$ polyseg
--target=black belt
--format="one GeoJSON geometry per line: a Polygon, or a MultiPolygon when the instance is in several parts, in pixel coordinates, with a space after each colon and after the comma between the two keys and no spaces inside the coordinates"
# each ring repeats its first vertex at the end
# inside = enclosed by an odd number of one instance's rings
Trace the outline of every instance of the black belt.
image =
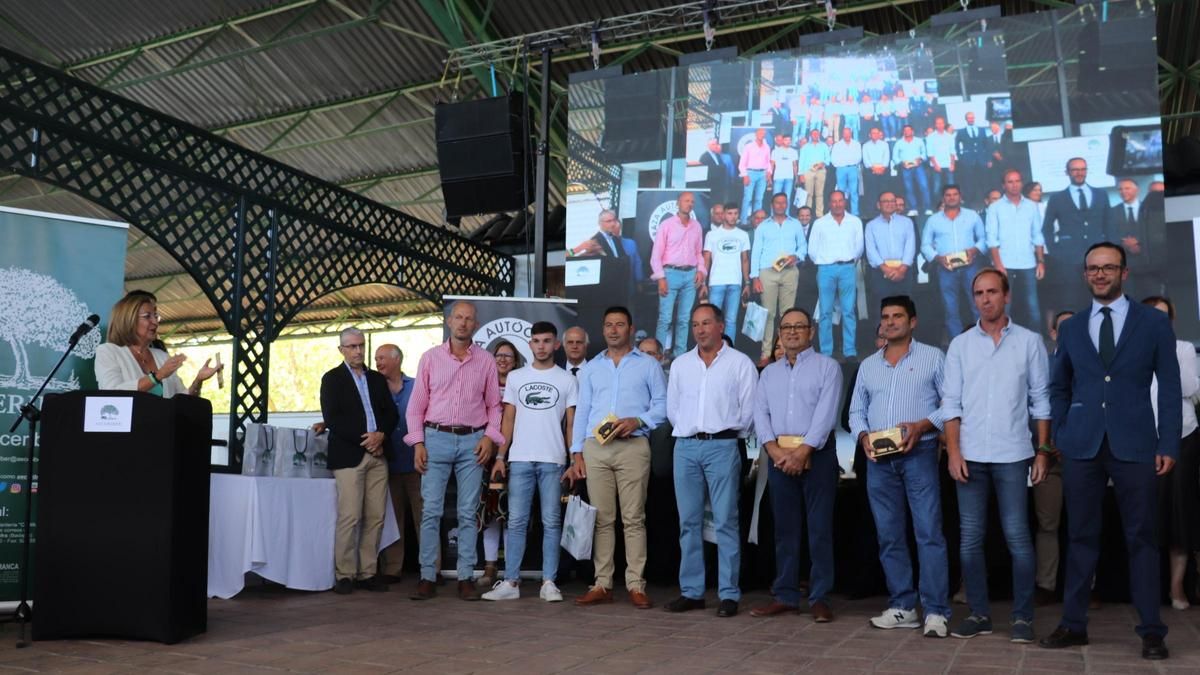
{"type": "Polygon", "coordinates": [[[666,265],[665,265],[664,266],[665,268],[674,270],[689,271],[694,270],[695,266],[666,265]]]}
{"type": "Polygon", "coordinates": [[[468,435],[483,430],[485,426],[476,427],[453,425],[445,425],[427,422],[423,425],[429,429],[433,429],[442,432],[458,435],[468,435]]]}
{"type": "Polygon", "coordinates": [[[737,439],[739,434],[738,430],[734,429],[728,429],[713,433],[709,433],[701,432],[685,438],[699,440],[714,440],[737,439]]]}
{"type": "Polygon", "coordinates": [[[848,260],[843,260],[835,261],[831,263],[825,263],[831,265],[852,264],[856,264],[857,259],[850,259],[848,260]]]}

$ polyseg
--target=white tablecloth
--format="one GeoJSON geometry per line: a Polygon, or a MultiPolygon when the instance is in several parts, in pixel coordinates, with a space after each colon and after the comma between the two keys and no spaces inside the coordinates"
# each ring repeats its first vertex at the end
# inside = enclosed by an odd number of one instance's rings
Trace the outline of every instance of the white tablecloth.
{"type": "MultiPolygon", "coordinates": [[[[213,474],[211,478],[208,567],[208,597],[231,598],[243,589],[245,572],[250,572],[293,589],[312,591],[328,590],[334,586],[334,541],[336,514],[336,488],[334,479],[296,479],[213,474]]],[[[399,539],[399,531],[389,498],[380,550],[399,539]]]]}

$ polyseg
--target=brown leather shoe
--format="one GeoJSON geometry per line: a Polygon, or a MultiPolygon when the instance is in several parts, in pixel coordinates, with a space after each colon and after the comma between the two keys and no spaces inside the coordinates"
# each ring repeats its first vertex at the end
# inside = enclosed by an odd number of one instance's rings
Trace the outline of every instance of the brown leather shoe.
{"type": "Polygon", "coordinates": [[[611,603],[613,602],[613,594],[609,590],[597,585],[590,588],[587,593],[582,596],[576,598],[574,602],[578,606],[587,606],[611,603]]]}
{"type": "Polygon", "coordinates": [[[773,601],[769,604],[751,609],[750,614],[755,617],[768,617],[786,613],[795,613],[799,611],[798,607],[790,605],[777,601],[773,601]]]}
{"type": "Polygon", "coordinates": [[[425,600],[432,599],[436,594],[436,587],[434,582],[422,579],[419,582],[414,593],[410,595],[410,599],[415,600],[425,600]]]}
{"type": "Polygon", "coordinates": [[[466,580],[458,582],[458,595],[461,600],[470,601],[476,601],[480,599],[473,581],[464,581],[466,580]]]}
{"type": "Polygon", "coordinates": [[[653,603],[652,602],[644,591],[630,590],[629,593],[629,597],[632,605],[638,609],[649,609],[653,607],[653,603]]]}
{"type": "Polygon", "coordinates": [[[827,623],[833,621],[834,618],[833,613],[829,606],[822,600],[812,604],[810,609],[813,620],[817,623],[827,623]]]}

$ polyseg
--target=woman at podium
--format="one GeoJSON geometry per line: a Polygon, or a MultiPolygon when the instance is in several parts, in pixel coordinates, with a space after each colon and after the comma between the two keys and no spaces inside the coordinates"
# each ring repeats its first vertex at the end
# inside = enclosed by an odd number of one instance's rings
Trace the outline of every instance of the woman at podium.
{"type": "Polygon", "coordinates": [[[177,372],[187,357],[183,354],[168,356],[166,351],[155,346],[160,318],[157,312],[156,297],[148,292],[135,290],[130,292],[115,304],[111,310],[106,342],[97,348],[95,360],[95,371],[99,388],[103,390],[131,390],[151,393],[167,398],[180,394],[199,395],[202,383],[224,369],[223,363],[212,367],[207,359],[191,385],[185,388],[177,372]]]}

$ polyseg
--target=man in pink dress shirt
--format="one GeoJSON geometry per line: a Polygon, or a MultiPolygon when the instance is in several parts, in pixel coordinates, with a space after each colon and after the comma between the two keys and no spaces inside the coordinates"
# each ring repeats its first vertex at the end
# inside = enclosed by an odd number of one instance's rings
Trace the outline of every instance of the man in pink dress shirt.
{"type": "Polygon", "coordinates": [[[767,132],[765,128],[758,128],[752,141],[742,146],[739,152],[740,156],[738,170],[744,187],[741,213],[748,219],[754,210],[764,207],[763,201],[770,181],[772,147],[765,141],[767,132]]]}
{"type": "Polygon", "coordinates": [[[690,192],[682,192],[677,199],[677,214],[661,221],[654,239],[651,256],[652,278],[657,281],[660,300],[656,337],[675,356],[683,355],[686,349],[690,313],[695,302],[698,289],[703,289],[706,272],[702,252],[703,236],[700,223],[691,216],[695,196],[690,192]]]}
{"type": "Polygon", "coordinates": [[[425,352],[420,359],[406,415],[409,432],[403,440],[414,447],[415,468],[423,475],[421,489],[424,505],[420,527],[420,580],[412,599],[425,600],[434,597],[441,521],[447,483],[452,472],[457,484],[458,541],[471,544],[459,547],[457,561],[459,597],[464,600],[478,600],[473,579],[476,554],[474,543],[477,537],[476,508],[480,498],[483,470],[505,438],[500,434],[501,402],[497,367],[491,355],[472,341],[478,324],[475,305],[466,301],[457,301],[451,307],[445,322],[450,336],[448,341],[425,352]]]}

